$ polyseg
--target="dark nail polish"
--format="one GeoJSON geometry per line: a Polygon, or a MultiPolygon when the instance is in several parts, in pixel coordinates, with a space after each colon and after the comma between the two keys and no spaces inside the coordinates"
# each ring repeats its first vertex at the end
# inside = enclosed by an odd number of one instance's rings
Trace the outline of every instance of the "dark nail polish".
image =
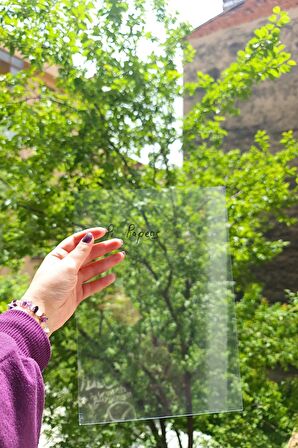
{"type": "Polygon", "coordinates": [[[86,243],[88,243],[92,240],[93,236],[91,232],[89,232],[83,237],[82,241],[86,243]]]}

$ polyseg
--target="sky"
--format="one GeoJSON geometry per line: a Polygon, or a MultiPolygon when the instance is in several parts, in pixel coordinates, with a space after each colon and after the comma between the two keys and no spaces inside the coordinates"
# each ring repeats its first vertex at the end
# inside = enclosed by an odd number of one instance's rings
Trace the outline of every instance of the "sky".
{"type": "Polygon", "coordinates": [[[171,10],[177,10],[182,20],[190,22],[194,28],[198,26],[212,18],[221,13],[223,9],[223,0],[169,0],[169,6],[171,10]]]}
{"type": "MultiPolygon", "coordinates": [[[[169,10],[173,12],[177,11],[181,20],[188,22],[195,28],[213,18],[223,11],[223,0],[168,0],[169,4],[169,10]]],[[[176,142],[170,149],[170,153],[169,162],[175,165],[182,166],[183,160],[183,156],[180,151],[180,143],[176,142]]],[[[183,115],[183,98],[178,98],[175,104],[175,107],[177,119],[177,125],[179,128],[179,120],[183,115]]],[[[139,158],[134,157],[142,163],[145,164],[149,163],[148,154],[151,149],[150,147],[144,147],[139,158]]],[[[159,32],[158,24],[154,23],[154,19],[148,15],[148,28],[155,33],[159,32]]],[[[146,55],[146,54],[150,53],[150,47],[145,48],[145,43],[141,49],[140,54],[146,55]]],[[[179,69],[182,73],[182,61],[179,69]]]]}

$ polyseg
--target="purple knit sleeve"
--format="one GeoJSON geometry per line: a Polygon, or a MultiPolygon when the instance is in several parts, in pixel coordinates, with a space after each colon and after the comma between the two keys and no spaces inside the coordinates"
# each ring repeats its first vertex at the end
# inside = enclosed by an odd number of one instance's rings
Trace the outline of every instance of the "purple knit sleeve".
{"type": "Polygon", "coordinates": [[[23,311],[9,310],[0,315],[0,448],[37,448],[41,427],[45,393],[42,371],[48,364],[51,354],[51,345],[48,337],[35,319],[23,311]]]}

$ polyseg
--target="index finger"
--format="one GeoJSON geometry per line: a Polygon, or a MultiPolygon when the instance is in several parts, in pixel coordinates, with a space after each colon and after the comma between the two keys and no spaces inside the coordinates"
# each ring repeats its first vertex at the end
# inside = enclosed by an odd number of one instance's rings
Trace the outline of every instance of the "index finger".
{"type": "Polygon", "coordinates": [[[75,233],[68,237],[58,244],[57,248],[61,248],[67,252],[71,252],[77,245],[83,237],[83,236],[89,232],[93,233],[94,239],[102,238],[100,237],[104,236],[107,231],[107,229],[102,227],[92,227],[94,228],[89,228],[75,233]]]}

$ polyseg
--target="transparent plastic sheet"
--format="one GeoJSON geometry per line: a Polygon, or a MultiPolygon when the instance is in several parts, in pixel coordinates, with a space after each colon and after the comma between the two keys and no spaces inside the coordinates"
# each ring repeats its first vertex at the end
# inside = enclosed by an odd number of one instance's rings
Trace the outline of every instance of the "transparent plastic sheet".
{"type": "Polygon", "coordinates": [[[224,188],[205,188],[188,190],[171,188],[162,190],[126,190],[93,192],[77,197],[77,221],[85,228],[96,224],[108,227],[109,231],[102,240],[120,237],[124,242],[124,248],[127,253],[125,261],[112,269],[117,275],[117,281],[107,289],[83,301],[76,313],[78,338],[79,414],[79,424],[87,424],[241,410],[242,406],[237,348],[237,340],[231,267],[228,252],[228,233],[224,188]]]}

